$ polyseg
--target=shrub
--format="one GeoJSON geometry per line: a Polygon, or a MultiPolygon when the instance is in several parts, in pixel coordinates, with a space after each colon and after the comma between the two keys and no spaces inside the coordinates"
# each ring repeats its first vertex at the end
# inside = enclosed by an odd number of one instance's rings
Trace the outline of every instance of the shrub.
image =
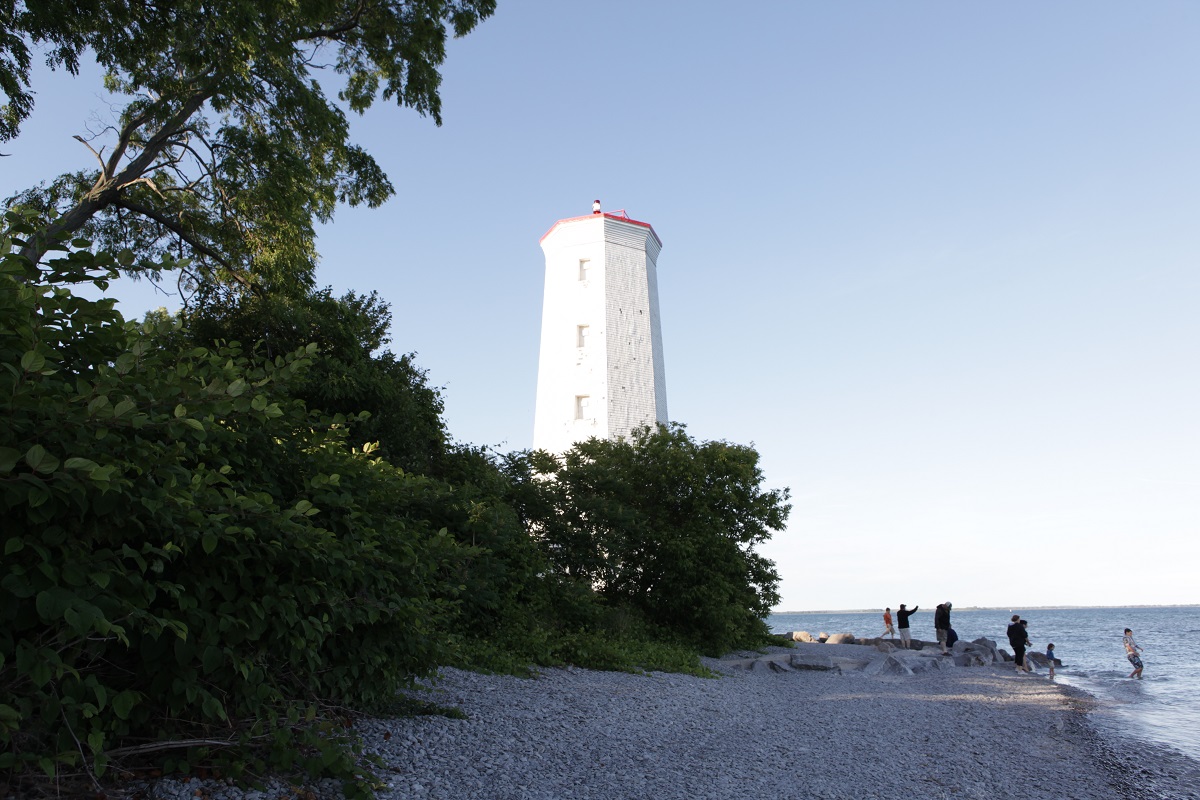
{"type": "Polygon", "coordinates": [[[337,728],[307,726],[344,708],[369,708],[393,701],[396,689],[450,659],[444,621],[455,611],[459,565],[472,554],[445,531],[405,514],[406,498],[428,494],[429,486],[361,449],[344,446],[347,417],[315,418],[288,392],[315,352],[315,345],[266,360],[232,342],[219,347],[173,349],[179,323],[160,318],[140,325],[124,321],[110,300],[86,300],[71,292],[70,284],[89,280],[103,286],[117,264],[115,257],[68,250],[41,275],[13,251],[12,236],[0,244],[0,456],[0,549],[0,772],[20,773],[36,767],[50,775],[82,769],[102,776],[113,757],[149,749],[179,769],[223,745],[260,743],[270,765],[352,776],[357,769],[337,728]]]}

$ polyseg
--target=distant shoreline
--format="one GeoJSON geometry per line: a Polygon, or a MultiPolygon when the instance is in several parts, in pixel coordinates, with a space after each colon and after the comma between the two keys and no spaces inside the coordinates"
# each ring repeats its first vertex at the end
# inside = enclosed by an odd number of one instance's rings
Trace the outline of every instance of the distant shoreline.
{"type": "MultiPolygon", "coordinates": [[[[1183,604],[1148,604],[1126,605],[1057,605],[1035,606],[1020,605],[1002,606],[955,606],[954,612],[977,611],[1008,611],[1016,609],[1027,610],[1070,610],[1091,609],[1102,610],[1125,609],[1172,608],[1200,608],[1200,603],[1183,604]]],[[[797,614],[844,614],[873,613],[878,612],[879,608],[865,608],[863,609],[834,609],[771,611],[770,615],[797,614]]]]}

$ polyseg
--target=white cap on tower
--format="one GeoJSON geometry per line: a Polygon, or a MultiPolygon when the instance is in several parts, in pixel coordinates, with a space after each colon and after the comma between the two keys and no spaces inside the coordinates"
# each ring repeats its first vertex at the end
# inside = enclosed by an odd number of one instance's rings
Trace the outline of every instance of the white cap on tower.
{"type": "Polygon", "coordinates": [[[598,199],[593,202],[592,210],[595,215],[601,213],[601,204],[598,199]]]}

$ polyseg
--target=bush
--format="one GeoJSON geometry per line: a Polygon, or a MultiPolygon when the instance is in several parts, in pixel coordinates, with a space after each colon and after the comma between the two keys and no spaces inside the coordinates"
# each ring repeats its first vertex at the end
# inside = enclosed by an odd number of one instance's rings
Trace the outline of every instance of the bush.
{"type": "Polygon", "coordinates": [[[351,777],[357,769],[336,727],[305,725],[350,708],[369,708],[393,701],[396,689],[451,658],[445,622],[455,611],[460,565],[473,554],[445,531],[404,513],[409,498],[429,493],[426,482],[344,443],[346,417],[313,418],[288,390],[311,360],[315,346],[265,360],[231,342],[220,347],[179,350],[160,346],[178,340],[177,322],[160,319],[140,325],[124,321],[110,300],[90,301],[71,293],[69,284],[89,280],[103,286],[117,264],[112,256],[68,251],[41,276],[12,251],[11,237],[0,248],[0,427],[0,548],[0,772],[21,773],[36,767],[51,775],[83,769],[102,776],[113,758],[150,748],[177,770],[227,744],[262,744],[259,754],[277,769],[297,767],[351,777]]]}
{"type": "Polygon", "coordinates": [[[559,459],[542,452],[527,456],[523,469],[512,470],[520,486],[515,497],[558,572],[593,586],[610,607],[629,609],[666,639],[679,637],[711,655],[736,647],[763,643],[768,632],[764,620],[777,599],[778,576],[772,563],[755,552],[755,547],[784,526],[788,512],[787,491],[763,491],[757,453],[753,448],[721,442],[697,442],[678,424],[636,430],[629,439],[581,441],[559,459]]]}

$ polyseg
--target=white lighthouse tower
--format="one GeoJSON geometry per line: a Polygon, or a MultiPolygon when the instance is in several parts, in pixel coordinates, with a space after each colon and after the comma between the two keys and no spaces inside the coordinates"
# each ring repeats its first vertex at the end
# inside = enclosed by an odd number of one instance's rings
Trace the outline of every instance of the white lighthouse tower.
{"type": "Polygon", "coordinates": [[[597,200],[590,215],[559,220],[541,239],[546,271],[533,446],[557,454],[590,437],[611,438],[626,436],[636,427],[668,422],[656,269],[656,259],[662,244],[650,224],[632,219],[623,211],[602,213],[597,200]]]}

